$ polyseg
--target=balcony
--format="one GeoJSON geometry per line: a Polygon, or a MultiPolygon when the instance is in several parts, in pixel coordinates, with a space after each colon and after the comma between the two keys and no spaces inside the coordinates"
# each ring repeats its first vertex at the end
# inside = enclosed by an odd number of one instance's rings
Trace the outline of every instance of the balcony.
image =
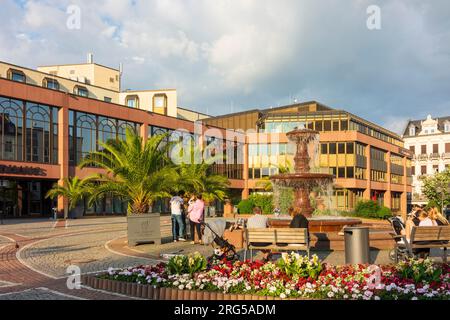
{"type": "Polygon", "coordinates": [[[417,159],[420,161],[427,161],[428,159],[428,155],[426,154],[419,154],[418,156],[417,154],[417,159]]]}
{"type": "Polygon", "coordinates": [[[440,154],[438,153],[431,153],[429,157],[431,161],[432,160],[439,160],[440,158],[440,154]]]}
{"type": "Polygon", "coordinates": [[[450,153],[443,153],[442,156],[443,159],[450,159],[450,153]]]}

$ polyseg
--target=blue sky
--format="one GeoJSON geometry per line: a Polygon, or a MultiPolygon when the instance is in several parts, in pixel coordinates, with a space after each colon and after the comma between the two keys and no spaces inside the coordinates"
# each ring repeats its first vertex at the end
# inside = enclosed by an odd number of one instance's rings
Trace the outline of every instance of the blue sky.
{"type": "Polygon", "coordinates": [[[0,23],[0,60],[30,67],[52,64],[85,62],[87,52],[94,52],[96,62],[115,67],[124,63],[123,88],[138,89],[163,88],[177,88],[180,106],[215,115],[243,110],[288,104],[295,99],[299,101],[316,100],[335,108],[344,109],[400,133],[408,119],[425,118],[428,113],[437,116],[450,115],[450,1],[434,0],[423,3],[418,0],[377,1],[307,0],[148,0],[1,0],[0,23]],[[81,30],[71,30],[66,27],[67,16],[66,9],[72,3],[81,8],[81,30]],[[381,8],[381,30],[370,30],[366,27],[367,7],[374,4],[381,8]]]}

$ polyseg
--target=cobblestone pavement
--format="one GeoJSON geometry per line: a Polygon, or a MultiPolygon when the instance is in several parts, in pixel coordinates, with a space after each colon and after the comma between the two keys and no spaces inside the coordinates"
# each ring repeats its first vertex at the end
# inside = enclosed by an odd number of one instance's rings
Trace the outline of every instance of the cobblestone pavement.
{"type": "Polygon", "coordinates": [[[50,220],[7,220],[4,225],[0,225],[0,299],[75,299],[79,298],[92,299],[130,299],[126,297],[84,287],[79,290],[68,290],[66,283],[66,271],[68,266],[75,265],[80,267],[82,273],[88,273],[102,271],[112,267],[122,267],[133,265],[154,263],[152,259],[130,257],[125,255],[112,252],[105,247],[105,243],[115,238],[126,235],[126,217],[114,217],[110,218],[82,219],[56,223],[50,220]]]}
{"type": "Polygon", "coordinates": [[[56,291],[50,290],[47,288],[36,288],[34,289],[29,289],[17,292],[2,294],[0,294],[0,300],[80,300],[81,298],[74,296],[66,295],[56,291]]]}

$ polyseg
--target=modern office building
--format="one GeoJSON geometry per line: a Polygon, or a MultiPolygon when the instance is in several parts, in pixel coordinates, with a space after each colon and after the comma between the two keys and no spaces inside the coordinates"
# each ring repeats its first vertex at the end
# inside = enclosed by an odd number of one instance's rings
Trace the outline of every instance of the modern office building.
{"type": "Polygon", "coordinates": [[[248,150],[248,160],[245,165],[244,179],[245,183],[244,195],[261,189],[260,179],[276,174],[280,165],[285,167],[293,163],[292,154],[285,133],[297,128],[308,128],[320,132],[320,142],[317,164],[319,171],[332,173],[336,178],[332,199],[332,209],[345,211],[353,209],[358,199],[373,199],[395,211],[406,212],[407,197],[411,190],[411,156],[409,150],[405,149],[401,137],[381,127],[342,110],[336,110],[314,101],[261,110],[253,110],[206,119],[202,121],[207,124],[230,129],[240,129],[247,132],[246,146],[248,150]]]}
{"type": "Polygon", "coordinates": [[[419,177],[424,176],[432,175],[437,172],[441,172],[450,167],[450,116],[433,119],[430,114],[426,119],[409,121],[405,129],[403,136],[405,147],[409,149],[413,155],[412,164],[413,190],[411,204],[425,204],[427,200],[422,193],[422,183],[419,177]]]}
{"type": "MultiPolygon", "coordinates": [[[[393,133],[347,112],[333,109],[316,102],[309,102],[278,108],[256,110],[216,117],[212,117],[178,106],[176,89],[134,91],[121,89],[121,70],[93,63],[93,57],[89,54],[87,63],[40,67],[35,70],[0,61],[0,210],[3,215],[19,217],[50,215],[52,206],[57,206],[59,213],[68,215],[67,201],[61,198],[54,204],[44,196],[54,183],[62,183],[64,178],[75,176],[85,177],[100,169],[90,168],[80,170],[77,166],[82,158],[91,151],[98,150],[100,141],[123,138],[126,128],[132,128],[145,138],[163,132],[171,131],[176,139],[187,136],[196,139],[203,146],[226,155],[223,163],[214,164],[213,171],[228,176],[233,197],[245,197],[259,189],[258,180],[277,172],[279,166],[291,164],[293,151],[287,142],[285,132],[303,126],[320,131],[320,170],[327,170],[336,176],[333,206],[341,210],[351,209],[359,198],[375,199],[391,208],[405,212],[407,195],[410,191],[410,151],[403,148],[403,140],[393,133]]],[[[118,199],[108,198],[90,208],[83,206],[84,214],[123,214],[127,206],[118,199]]],[[[165,211],[165,200],[152,208],[156,211],[165,211]]],[[[221,211],[224,204],[216,203],[217,210],[221,211]]]]}

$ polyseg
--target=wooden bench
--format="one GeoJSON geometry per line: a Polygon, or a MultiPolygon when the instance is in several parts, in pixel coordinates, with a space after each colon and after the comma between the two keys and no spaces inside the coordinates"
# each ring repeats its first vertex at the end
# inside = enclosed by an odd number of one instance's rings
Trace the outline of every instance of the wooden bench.
{"type": "Polygon", "coordinates": [[[245,235],[246,247],[245,245],[244,261],[247,257],[247,251],[250,250],[250,259],[253,260],[253,250],[290,251],[297,251],[301,250],[307,252],[308,258],[310,255],[310,248],[308,234],[308,230],[299,228],[264,228],[260,229],[246,229],[245,235]],[[267,245],[259,245],[262,244],[269,244],[267,245]]]}
{"type": "Polygon", "coordinates": [[[447,260],[447,248],[450,247],[450,226],[432,226],[428,227],[422,226],[413,226],[411,231],[410,240],[408,243],[405,235],[395,235],[393,239],[402,239],[402,242],[396,242],[395,247],[395,262],[398,262],[398,250],[402,248],[407,250],[410,256],[413,257],[415,256],[413,252],[414,249],[427,248],[425,249],[438,248],[443,248],[443,261],[446,262],[447,260]]]}

